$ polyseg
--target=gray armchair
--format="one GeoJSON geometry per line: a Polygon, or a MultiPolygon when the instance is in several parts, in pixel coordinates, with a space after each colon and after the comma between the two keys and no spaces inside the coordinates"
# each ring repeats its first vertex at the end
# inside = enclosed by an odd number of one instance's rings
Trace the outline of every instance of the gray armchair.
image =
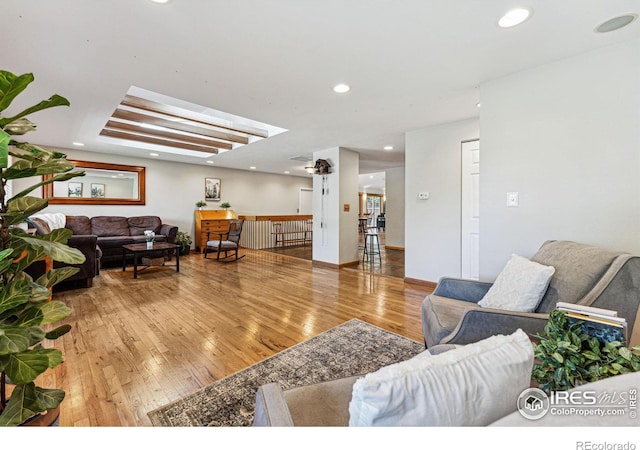
{"type": "Polygon", "coordinates": [[[536,334],[542,331],[549,315],[559,301],[616,310],[620,316],[627,319],[629,336],[631,336],[640,300],[640,257],[568,241],[547,241],[530,260],[554,267],[555,271],[545,294],[534,313],[527,313],[485,308],[477,304],[491,287],[492,283],[450,278],[441,279],[433,293],[425,298],[422,305],[422,327],[426,347],[440,344],[465,344],[478,341],[496,334],[510,334],[519,328],[530,334],[536,334]]]}

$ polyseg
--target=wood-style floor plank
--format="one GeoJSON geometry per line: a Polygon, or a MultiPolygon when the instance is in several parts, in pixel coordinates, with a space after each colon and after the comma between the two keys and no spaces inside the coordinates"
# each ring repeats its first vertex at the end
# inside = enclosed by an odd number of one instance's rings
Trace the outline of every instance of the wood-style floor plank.
{"type": "Polygon", "coordinates": [[[44,386],[65,389],[67,396],[61,407],[61,426],[149,426],[148,412],[353,318],[362,320],[421,342],[420,305],[428,290],[419,286],[405,285],[402,279],[382,276],[374,277],[372,291],[370,273],[356,269],[334,269],[313,267],[310,261],[268,252],[245,250],[246,257],[235,263],[225,264],[203,259],[199,253],[181,257],[181,271],[177,274],[173,268],[152,268],[141,272],[137,280],[133,279],[131,270],[122,273],[121,268],[103,269],[91,288],[55,293],[54,297],[72,307],[73,313],[66,321],[72,325],[72,331],[52,344],[63,351],[65,362],[43,376],[39,383],[44,386]]]}

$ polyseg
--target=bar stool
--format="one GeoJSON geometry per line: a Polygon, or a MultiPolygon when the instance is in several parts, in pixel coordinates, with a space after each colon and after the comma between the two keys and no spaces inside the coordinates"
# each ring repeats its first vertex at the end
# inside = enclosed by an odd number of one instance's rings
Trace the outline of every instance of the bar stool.
{"type": "Polygon", "coordinates": [[[364,238],[364,242],[363,257],[362,262],[365,263],[365,256],[368,261],[370,257],[375,258],[376,253],[379,258],[380,264],[382,264],[379,237],[378,233],[372,232],[366,232],[364,238]]]}

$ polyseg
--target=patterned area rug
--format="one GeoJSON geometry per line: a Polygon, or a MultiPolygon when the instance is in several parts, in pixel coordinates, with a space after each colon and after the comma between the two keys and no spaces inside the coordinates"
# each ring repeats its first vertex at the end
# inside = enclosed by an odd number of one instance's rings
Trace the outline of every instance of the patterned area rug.
{"type": "Polygon", "coordinates": [[[270,382],[279,382],[285,389],[374,371],[384,366],[408,359],[424,350],[422,344],[356,319],[347,322],[310,339],[278,353],[260,362],[216,382],[182,399],[148,413],[154,426],[248,426],[252,423],[257,387],[270,382]]]}

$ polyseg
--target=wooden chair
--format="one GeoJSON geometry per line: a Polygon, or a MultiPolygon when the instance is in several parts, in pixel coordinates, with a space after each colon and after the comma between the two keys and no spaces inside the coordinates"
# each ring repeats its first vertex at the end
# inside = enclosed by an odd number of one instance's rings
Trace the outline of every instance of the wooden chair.
{"type": "Polygon", "coordinates": [[[207,258],[207,254],[211,252],[217,252],[216,261],[227,262],[236,261],[244,256],[238,256],[239,242],[241,235],[244,220],[230,220],[228,232],[207,232],[207,241],[204,250],[204,258],[207,258]],[[210,240],[210,235],[211,233],[218,235],[218,240],[210,240]],[[231,255],[227,254],[230,252],[235,252],[231,255]],[[224,257],[219,256],[224,252],[224,257]]]}

